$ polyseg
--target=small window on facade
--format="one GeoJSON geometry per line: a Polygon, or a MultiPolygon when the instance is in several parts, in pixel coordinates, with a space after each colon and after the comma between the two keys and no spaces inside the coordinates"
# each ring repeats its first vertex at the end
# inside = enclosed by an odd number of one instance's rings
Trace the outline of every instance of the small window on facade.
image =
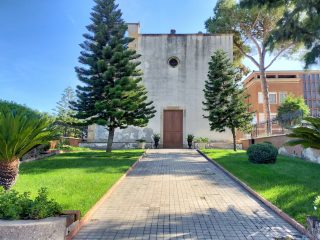
{"type": "Polygon", "coordinates": [[[297,78],[297,76],[295,75],[278,75],[278,78],[297,78]]]}
{"type": "Polygon", "coordinates": [[[275,93],[269,93],[269,103],[272,104],[276,104],[277,102],[277,94],[275,93]]]}
{"type": "MultiPolygon", "coordinates": [[[[269,103],[272,104],[276,104],[277,102],[277,93],[273,92],[271,93],[269,93],[269,103]]],[[[258,92],[258,103],[261,104],[264,102],[263,96],[262,92],[258,92]]]]}
{"type": "Polygon", "coordinates": [[[168,64],[172,67],[174,68],[178,66],[179,62],[179,59],[176,57],[172,57],[168,59],[168,64]]]}
{"type": "Polygon", "coordinates": [[[276,78],[276,75],[266,75],[266,78],[276,78]]]}
{"type": "Polygon", "coordinates": [[[285,100],[287,96],[287,93],[285,92],[280,92],[279,95],[279,99],[280,103],[283,103],[285,100]]]}

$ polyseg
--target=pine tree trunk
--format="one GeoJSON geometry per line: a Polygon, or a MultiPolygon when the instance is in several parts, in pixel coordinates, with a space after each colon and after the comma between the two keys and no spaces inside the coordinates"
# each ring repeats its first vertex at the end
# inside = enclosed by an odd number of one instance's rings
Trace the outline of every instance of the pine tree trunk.
{"type": "Polygon", "coordinates": [[[237,151],[236,144],[236,136],[235,129],[233,126],[231,129],[233,137],[233,150],[236,151],[237,151]]]}
{"type": "Polygon", "coordinates": [[[111,152],[112,150],[113,139],[114,139],[115,128],[109,128],[109,132],[107,146],[106,152],[111,152]]]}
{"type": "Polygon", "coordinates": [[[269,97],[268,82],[267,84],[266,74],[264,68],[265,67],[261,68],[260,69],[260,73],[261,87],[263,95],[263,99],[264,99],[263,103],[263,107],[266,124],[265,127],[266,133],[267,135],[271,135],[272,133],[271,112],[270,107],[269,97]]]}
{"type": "Polygon", "coordinates": [[[0,185],[4,187],[5,190],[8,190],[15,184],[17,176],[18,176],[19,168],[19,159],[14,159],[11,161],[0,161],[0,185]]]}

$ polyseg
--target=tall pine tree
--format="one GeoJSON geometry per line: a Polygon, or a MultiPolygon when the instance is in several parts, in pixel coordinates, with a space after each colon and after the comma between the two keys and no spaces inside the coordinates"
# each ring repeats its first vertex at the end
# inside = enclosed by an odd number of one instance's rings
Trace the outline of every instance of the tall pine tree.
{"type": "Polygon", "coordinates": [[[121,11],[118,7],[114,0],[94,0],[96,4],[92,9],[91,18],[92,22],[86,29],[90,32],[83,35],[86,40],[80,45],[82,49],[79,61],[83,66],[75,68],[79,79],[85,85],[81,86],[77,86],[77,92],[78,100],[72,103],[74,109],[78,111],[77,117],[86,120],[89,125],[94,123],[106,126],[109,132],[107,146],[107,150],[111,152],[115,129],[118,128],[124,129],[130,125],[143,127],[147,125],[148,121],[154,116],[155,111],[151,101],[147,101],[147,92],[142,83],[142,72],[137,68],[140,63],[136,60],[140,57],[134,49],[129,49],[128,45],[133,39],[126,36],[127,26],[123,20],[121,11]]]}
{"type": "Polygon", "coordinates": [[[57,128],[61,136],[68,137],[76,137],[80,134],[80,130],[75,128],[75,126],[82,125],[82,121],[74,117],[75,116],[77,112],[71,108],[71,102],[75,100],[76,99],[76,95],[74,89],[71,87],[67,87],[63,92],[61,98],[57,103],[56,109],[52,109],[55,111],[56,118],[57,128]]]}
{"type": "Polygon", "coordinates": [[[249,105],[245,103],[245,99],[247,98],[242,89],[239,88],[238,84],[241,79],[241,75],[233,66],[225,52],[219,50],[214,53],[209,64],[208,80],[206,79],[204,92],[205,100],[203,103],[204,107],[203,110],[209,113],[203,117],[208,118],[211,130],[222,132],[228,128],[231,130],[233,137],[233,141],[234,151],[236,151],[236,130],[238,129],[246,132],[250,130],[251,122],[253,118],[252,113],[248,111],[249,105]]]}

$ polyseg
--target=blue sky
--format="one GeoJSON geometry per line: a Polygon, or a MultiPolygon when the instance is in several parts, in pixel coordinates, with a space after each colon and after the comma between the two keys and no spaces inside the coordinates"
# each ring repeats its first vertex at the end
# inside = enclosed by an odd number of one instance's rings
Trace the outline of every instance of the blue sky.
{"type": "MultiPolygon", "coordinates": [[[[0,0],[0,20],[1,24],[0,37],[0,99],[12,100],[42,111],[51,111],[59,100],[62,92],[68,86],[74,87],[79,83],[73,68],[78,65],[77,60],[80,50],[79,44],[83,41],[82,34],[86,31],[85,27],[90,22],[89,18],[93,0],[56,0],[52,1],[46,0],[0,0]]],[[[199,31],[204,31],[204,21],[211,16],[216,0],[117,0],[126,22],[140,22],[142,33],[167,33],[172,29],[176,29],[178,33],[195,33],[199,31]]],[[[275,63],[271,69],[302,69],[303,65],[296,61],[289,61],[284,59],[275,63]]],[[[255,68],[246,61],[253,71],[255,68]]]]}

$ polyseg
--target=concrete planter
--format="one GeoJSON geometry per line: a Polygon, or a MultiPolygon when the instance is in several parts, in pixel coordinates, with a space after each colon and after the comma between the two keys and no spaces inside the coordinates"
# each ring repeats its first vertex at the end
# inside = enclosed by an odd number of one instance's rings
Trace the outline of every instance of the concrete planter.
{"type": "Polygon", "coordinates": [[[315,217],[311,216],[308,216],[307,219],[307,229],[309,233],[313,236],[315,240],[320,240],[320,220],[315,217]]]}
{"type": "Polygon", "coordinates": [[[6,220],[0,220],[0,239],[4,239],[27,240],[36,240],[40,239],[53,240],[64,240],[66,235],[66,217],[52,217],[48,218],[39,220],[12,220],[14,221],[6,220]]]}
{"type": "Polygon", "coordinates": [[[145,147],[146,143],[144,142],[138,142],[138,148],[141,149],[145,149],[145,147]]]}
{"type": "Polygon", "coordinates": [[[198,144],[197,142],[198,149],[205,149],[207,144],[208,143],[199,142],[198,144]]]}

